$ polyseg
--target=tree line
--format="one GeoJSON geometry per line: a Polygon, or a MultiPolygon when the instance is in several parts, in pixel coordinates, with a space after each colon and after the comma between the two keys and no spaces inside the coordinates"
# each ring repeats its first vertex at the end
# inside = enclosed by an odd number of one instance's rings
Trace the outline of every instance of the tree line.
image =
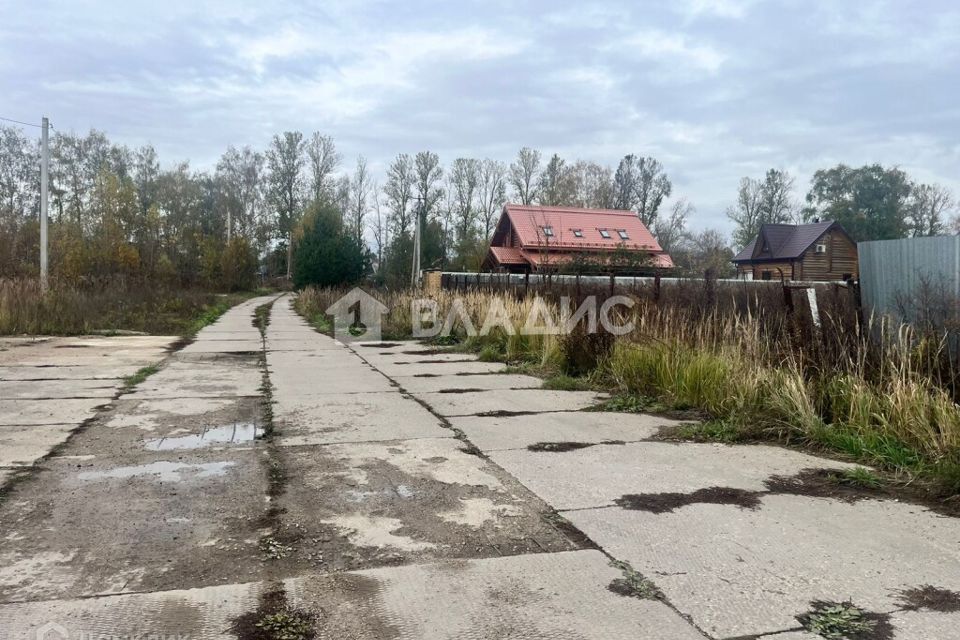
{"type": "MultiPolygon", "coordinates": [[[[716,230],[691,232],[687,226],[696,209],[686,198],[677,196],[664,166],[655,158],[628,153],[613,167],[581,159],[571,160],[523,147],[511,163],[488,158],[456,158],[445,166],[433,151],[396,155],[378,180],[362,156],[347,165],[331,136],[290,131],[273,136],[266,150],[228,147],[211,171],[197,171],[185,162],[162,168],[156,150],[149,145],[134,149],[114,143],[95,129],[85,135],[56,132],[51,140],[50,207],[52,274],[81,281],[120,276],[189,285],[246,287],[258,269],[266,275],[292,277],[299,283],[372,277],[382,284],[398,287],[410,281],[415,223],[420,218],[422,267],[470,271],[479,269],[504,202],[633,210],[675,260],[681,274],[729,273],[732,251],[724,234],[716,230]]],[[[876,165],[854,169],[842,165],[816,173],[804,205],[796,201],[794,177],[773,168],[761,179],[744,178],[728,214],[736,226],[734,245],[748,243],[763,222],[787,222],[819,218],[839,220],[857,240],[943,233],[954,199],[943,187],[913,183],[902,171],[876,165]]],[[[0,127],[0,277],[35,276],[39,251],[39,143],[14,127],[0,127]]]]}
{"type": "Polygon", "coordinates": [[[856,242],[939,235],[960,231],[956,214],[957,203],[952,193],[942,185],[922,183],[911,179],[902,169],[874,164],[856,168],[841,164],[832,168],[818,170],[813,175],[810,188],[802,202],[795,197],[795,178],[783,170],[771,169],[760,179],[745,177],[741,179],[735,204],[726,213],[735,225],[733,240],[739,248],[749,243],[764,223],[795,224],[818,220],[839,222],[856,242]]]}

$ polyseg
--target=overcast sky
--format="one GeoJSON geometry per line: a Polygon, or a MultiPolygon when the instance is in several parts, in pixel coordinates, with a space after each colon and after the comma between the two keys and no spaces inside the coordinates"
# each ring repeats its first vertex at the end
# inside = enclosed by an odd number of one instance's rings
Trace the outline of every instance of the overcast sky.
{"type": "Polygon", "coordinates": [[[271,135],[290,128],[333,135],[349,166],[362,153],[378,174],[396,153],[431,149],[446,163],[461,155],[511,160],[520,146],[612,164],[630,152],[660,158],[674,184],[674,196],[687,196],[698,209],[692,226],[730,228],[723,211],[734,199],[739,178],[777,166],[797,175],[802,197],[811,172],[840,162],[897,164],[920,180],[941,182],[960,194],[960,10],[955,2],[680,0],[657,2],[484,2],[242,1],[128,0],[124,2],[0,0],[0,116],[36,121],[45,113],[59,130],[103,129],[117,143],[155,145],[166,165],[188,158],[196,168],[210,168],[228,144],[265,148],[271,135]]]}

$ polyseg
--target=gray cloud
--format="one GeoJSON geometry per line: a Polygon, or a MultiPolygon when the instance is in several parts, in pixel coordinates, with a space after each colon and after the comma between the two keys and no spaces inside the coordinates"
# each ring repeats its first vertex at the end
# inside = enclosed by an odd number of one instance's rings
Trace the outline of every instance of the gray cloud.
{"type": "Polygon", "coordinates": [[[812,170],[839,162],[897,164],[923,179],[939,181],[960,192],[960,125],[956,69],[960,52],[960,14],[949,1],[916,3],[695,0],[673,3],[608,2],[598,8],[553,2],[325,2],[321,5],[282,0],[266,3],[172,1],[162,3],[132,2],[17,3],[4,9],[0,30],[0,115],[34,120],[46,112],[60,129],[103,129],[114,139],[133,145],[153,142],[167,162],[189,158],[195,166],[210,167],[228,144],[266,145],[271,134],[285,129],[318,130],[333,135],[347,158],[363,153],[378,171],[397,153],[430,148],[448,162],[458,155],[509,157],[522,145],[613,164],[627,152],[658,156],[674,179],[676,194],[688,197],[699,209],[693,225],[729,228],[723,214],[742,175],[758,175],[771,166],[790,169],[803,187],[812,170]]]}

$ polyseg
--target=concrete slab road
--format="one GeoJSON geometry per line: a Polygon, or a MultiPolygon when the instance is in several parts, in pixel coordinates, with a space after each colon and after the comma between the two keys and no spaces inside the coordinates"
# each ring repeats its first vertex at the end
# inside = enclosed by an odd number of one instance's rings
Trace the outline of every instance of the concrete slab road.
{"type": "MultiPolygon", "coordinates": [[[[852,466],[770,446],[732,446],[661,441],[659,431],[677,423],[655,416],[584,411],[601,398],[594,393],[545,391],[534,377],[503,373],[501,366],[411,342],[345,344],[315,332],[284,297],[250,300],[201,333],[191,346],[165,358],[159,371],[123,397],[102,397],[120,381],[97,382],[95,358],[69,357],[77,384],[10,385],[0,395],[0,478],[16,476],[0,493],[0,639],[132,637],[419,640],[752,638],[795,640],[821,637],[808,621],[831,606],[858,624],[828,637],[888,639],[956,638],[960,622],[960,527],[957,519],[909,503],[829,490],[828,478],[852,466]],[[264,333],[253,322],[257,307],[273,304],[264,333]]],[[[13,341],[0,358],[0,379],[30,381],[57,362],[57,354],[97,348],[110,374],[158,356],[159,341],[116,346],[124,355],[111,359],[109,342],[56,350],[57,342],[13,341]]]]}

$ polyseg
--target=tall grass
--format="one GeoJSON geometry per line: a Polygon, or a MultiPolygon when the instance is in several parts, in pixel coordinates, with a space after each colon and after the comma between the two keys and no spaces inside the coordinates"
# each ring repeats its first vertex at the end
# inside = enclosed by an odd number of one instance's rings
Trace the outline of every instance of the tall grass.
{"type": "Polygon", "coordinates": [[[188,335],[215,319],[232,305],[245,298],[247,294],[218,295],[207,291],[131,283],[118,279],[94,285],[79,285],[53,280],[46,292],[42,292],[37,279],[0,280],[0,335],[24,334],[73,335],[100,332],[131,331],[164,335],[188,335]]]}
{"type": "MultiPolygon", "coordinates": [[[[915,478],[934,479],[946,492],[960,493],[960,408],[955,402],[956,387],[946,342],[930,336],[917,336],[908,326],[892,331],[859,328],[852,314],[825,312],[818,333],[778,310],[768,315],[759,307],[653,304],[642,299],[621,318],[632,321],[636,329],[601,349],[592,368],[574,373],[587,375],[592,383],[624,395],[643,396],[675,409],[697,409],[725,427],[720,431],[726,439],[768,439],[823,448],[915,478]]],[[[572,373],[571,351],[590,342],[582,333],[570,337],[510,334],[497,330],[483,336],[467,336],[459,324],[453,334],[463,347],[480,352],[483,358],[533,364],[559,374],[572,373]]],[[[515,328],[523,326],[535,300],[496,292],[443,292],[431,295],[444,315],[458,297],[478,330],[492,304],[502,305],[515,328]]],[[[385,339],[410,337],[410,292],[400,291],[377,295],[390,310],[384,319],[385,339]]],[[[296,307],[304,316],[316,318],[341,295],[341,291],[308,289],[297,298],[296,307]]],[[[557,312],[557,301],[546,301],[548,307],[557,312]]]]}

